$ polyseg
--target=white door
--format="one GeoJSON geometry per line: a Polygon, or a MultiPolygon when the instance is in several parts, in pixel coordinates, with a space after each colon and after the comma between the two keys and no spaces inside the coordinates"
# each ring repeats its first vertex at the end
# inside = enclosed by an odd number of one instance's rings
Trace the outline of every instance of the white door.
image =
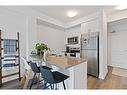
{"type": "Polygon", "coordinates": [[[111,60],[112,58],[111,62],[112,66],[117,67],[123,68],[127,69],[127,30],[122,30],[118,31],[114,33],[111,34],[111,58],[112,56],[111,60]]]}

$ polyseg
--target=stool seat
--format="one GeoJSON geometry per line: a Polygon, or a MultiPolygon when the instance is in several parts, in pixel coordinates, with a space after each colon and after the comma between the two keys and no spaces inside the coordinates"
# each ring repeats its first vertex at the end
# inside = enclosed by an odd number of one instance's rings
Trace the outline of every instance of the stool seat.
{"type": "Polygon", "coordinates": [[[57,71],[53,71],[55,72],[52,72],[54,79],[56,83],[59,83],[67,79],[68,78],[70,77],[57,71]]]}

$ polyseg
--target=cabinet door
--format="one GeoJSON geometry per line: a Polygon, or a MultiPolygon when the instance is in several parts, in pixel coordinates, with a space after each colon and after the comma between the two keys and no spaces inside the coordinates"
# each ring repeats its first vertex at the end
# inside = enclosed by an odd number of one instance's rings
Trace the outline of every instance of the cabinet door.
{"type": "Polygon", "coordinates": [[[82,33],[95,32],[99,32],[99,20],[98,19],[94,19],[94,20],[89,21],[82,24],[81,25],[81,33],[84,34],[82,33]]]}

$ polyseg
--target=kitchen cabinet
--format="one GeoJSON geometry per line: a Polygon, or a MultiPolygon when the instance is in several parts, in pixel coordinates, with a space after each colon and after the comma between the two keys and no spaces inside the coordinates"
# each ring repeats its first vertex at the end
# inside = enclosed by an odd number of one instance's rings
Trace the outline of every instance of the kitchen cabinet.
{"type": "Polygon", "coordinates": [[[85,22],[81,24],[81,34],[91,32],[99,32],[99,19],[96,19],[92,20],[85,22]]]}

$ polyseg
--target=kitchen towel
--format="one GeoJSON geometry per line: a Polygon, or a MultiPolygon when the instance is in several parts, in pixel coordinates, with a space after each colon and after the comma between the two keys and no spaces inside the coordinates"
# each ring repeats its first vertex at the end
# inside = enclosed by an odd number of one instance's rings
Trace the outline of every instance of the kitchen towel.
{"type": "Polygon", "coordinates": [[[15,54],[16,52],[16,40],[14,39],[4,39],[4,54],[15,54]]]}
{"type": "Polygon", "coordinates": [[[14,69],[15,65],[15,63],[7,63],[3,64],[3,69],[6,70],[10,70],[14,69]]]}

